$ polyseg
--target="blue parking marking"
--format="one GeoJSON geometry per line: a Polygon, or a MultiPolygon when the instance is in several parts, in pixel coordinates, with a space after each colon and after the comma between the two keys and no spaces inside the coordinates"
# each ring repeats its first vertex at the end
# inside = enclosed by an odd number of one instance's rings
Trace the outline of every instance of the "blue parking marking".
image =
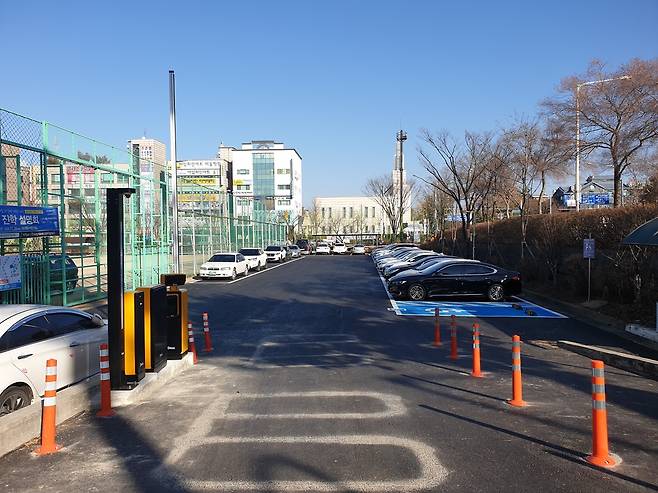
{"type": "Polygon", "coordinates": [[[506,302],[430,301],[419,302],[390,300],[397,315],[416,316],[434,316],[435,309],[438,308],[440,317],[448,317],[452,315],[459,317],[498,318],[522,318],[526,317],[539,318],[567,318],[566,316],[522,299],[518,298],[512,301],[506,302]]]}

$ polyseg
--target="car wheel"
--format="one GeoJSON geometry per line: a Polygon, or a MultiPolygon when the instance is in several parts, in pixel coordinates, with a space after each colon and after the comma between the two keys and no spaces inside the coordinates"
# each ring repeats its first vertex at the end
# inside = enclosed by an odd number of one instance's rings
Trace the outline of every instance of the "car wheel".
{"type": "Polygon", "coordinates": [[[235,280],[237,278],[237,274],[235,269],[233,269],[232,273],[231,280],[235,280]]]}
{"type": "Polygon", "coordinates": [[[14,386],[10,387],[0,394],[0,417],[27,406],[31,403],[31,397],[29,391],[22,387],[14,386]]]}
{"type": "Polygon", "coordinates": [[[487,292],[487,296],[490,301],[497,302],[504,300],[504,289],[502,285],[498,284],[494,284],[488,288],[487,292]]]}
{"type": "Polygon", "coordinates": [[[67,281],[66,286],[67,284],[67,290],[71,291],[75,289],[77,284],[77,280],[69,280],[71,281],[67,281]]]}
{"type": "Polygon", "coordinates": [[[262,264],[259,262],[256,269],[258,273],[259,272],[262,270],[262,264]]]}
{"type": "Polygon", "coordinates": [[[418,284],[412,284],[408,289],[408,294],[409,298],[413,301],[423,301],[426,297],[426,290],[422,285],[418,284]]]}

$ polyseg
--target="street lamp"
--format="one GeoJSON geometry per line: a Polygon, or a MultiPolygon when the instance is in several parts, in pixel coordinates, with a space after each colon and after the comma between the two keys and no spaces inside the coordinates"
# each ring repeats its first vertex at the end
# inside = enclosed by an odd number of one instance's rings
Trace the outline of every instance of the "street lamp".
{"type": "Polygon", "coordinates": [[[400,220],[399,226],[400,230],[399,233],[400,241],[404,241],[403,215],[404,199],[404,185],[403,176],[404,178],[403,169],[403,142],[407,140],[407,134],[401,129],[396,135],[396,139],[398,147],[397,157],[398,161],[398,167],[400,175],[400,220]]]}
{"type": "Polygon", "coordinates": [[[580,116],[579,93],[581,87],[586,86],[615,81],[630,79],[631,77],[627,75],[619,77],[585,82],[577,84],[576,89],[576,127],[577,125],[576,134],[576,166],[575,170],[576,178],[575,190],[574,192],[576,203],[576,211],[580,211],[580,116]]]}

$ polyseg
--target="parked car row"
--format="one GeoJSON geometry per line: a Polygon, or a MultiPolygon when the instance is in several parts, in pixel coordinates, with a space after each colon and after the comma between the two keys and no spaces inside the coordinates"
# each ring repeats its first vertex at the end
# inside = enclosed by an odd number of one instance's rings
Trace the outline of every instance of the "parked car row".
{"type": "Polygon", "coordinates": [[[302,251],[298,245],[271,245],[264,249],[252,247],[240,249],[238,252],[219,252],[212,255],[208,261],[203,263],[200,268],[199,275],[200,279],[226,278],[234,280],[240,275],[245,276],[251,271],[260,271],[266,267],[268,262],[275,262],[279,263],[284,262],[289,259],[299,257],[302,251]]]}
{"type": "Polygon", "coordinates": [[[520,294],[522,289],[521,276],[519,272],[509,270],[484,262],[445,255],[428,250],[424,250],[412,244],[394,244],[379,249],[371,254],[379,273],[387,280],[387,290],[396,298],[418,301],[437,296],[485,296],[491,301],[502,301],[507,297],[520,294]]]}
{"type": "Polygon", "coordinates": [[[365,246],[361,244],[356,244],[352,246],[348,246],[347,244],[340,242],[335,243],[332,245],[325,241],[321,241],[316,244],[315,253],[317,255],[344,255],[348,254],[357,255],[364,255],[366,252],[365,246]]]}

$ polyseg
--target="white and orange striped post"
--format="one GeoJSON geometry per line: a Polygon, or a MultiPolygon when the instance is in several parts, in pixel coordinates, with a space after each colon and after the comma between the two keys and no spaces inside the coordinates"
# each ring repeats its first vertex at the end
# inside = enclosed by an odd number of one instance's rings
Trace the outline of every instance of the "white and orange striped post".
{"type": "Polygon", "coordinates": [[[111,384],[110,379],[109,356],[108,343],[102,343],[99,350],[100,360],[100,379],[101,401],[101,409],[95,414],[99,417],[109,417],[114,415],[116,413],[112,410],[111,403],[111,384]]]}
{"type": "Polygon", "coordinates": [[[194,335],[193,331],[192,322],[188,322],[188,334],[189,350],[192,352],[193,356],[193,364],[197,364],[198,360],[196,348],[194,339],[194,335]]]}
{"type": "Polygon", "coordinates": [[[451,314],[450,328],[451,326],[451,349],[450,358],[454,361],[458,359],[457,331],[456,316],[451,314]]]}
{"type": "Polygon", "coordinates": [[[57,379],[57,359],[48,359],[46,364],[45,387],[44,397],[42,403],[41,447],[37,450],[37,455],[44,455],[53,453],[59,450],[60,447],[56,444],[56,401],[57,379]]]}
{"type": "Polygon", "coordinates": [[[439,308],[435,308],[434,313],[434,339],[433,346],[438,347],[442,345],[441,341],[440,330],[440,312],[439,308]]]}
{"type": "Polygon", "coordinates": [[[512,357],[512,399],[508,399],[507,403],[516,407],[524,407],[526,404],[522,397],[522,384],[521,361],[521,343],[520,336],[514,334],[513,338],[512,357]]]}
{"type": "Polygon", "coordinates": [[[480,361],[480,340],[479,323],[475,322],[472,327],[473,344],[472,355],[472,369],[471,376],[479,378],[483,376],[481,372],[480,361]]]}
{"type": "Polygon", "coordinates": [[[209,321],[207,312],[203,312],[202,316],[203,320],[203,328],[205,340],[205,347],[204,352],[210,352],[213,350],[209,327],[209,321]]]}
{"type": "Polygon", "coordinates": [[[592,464],[604,468],[609,468],[617,465],[617,460],[609,453],[608,442],[607,413],[606,406],[604,365],[603,361],[597,360],[591,360],[592,376],[592,454],[585,459],[592,464]]]}

